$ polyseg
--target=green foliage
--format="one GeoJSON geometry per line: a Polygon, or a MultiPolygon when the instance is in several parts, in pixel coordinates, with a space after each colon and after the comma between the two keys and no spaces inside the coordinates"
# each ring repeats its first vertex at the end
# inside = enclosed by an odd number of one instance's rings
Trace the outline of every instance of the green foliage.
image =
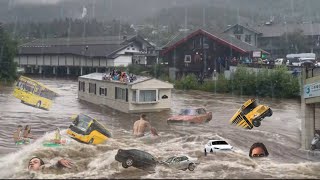
{"type": "Polygon", "coordinates": [[[285,66],[279,66],[272,70],[265,69],[261,69],[257,72],[250,70],[246,69],[245,67],[239,66],[235,72],[231,75],[231,79],[229,80],[226,79],[223,74],[219,74],[217,81],[206,81],[202,84],[199,84],[195,75],[188,75],[184,77],[179,80],[175,81],[175,88],[187,90],[190,89],[206,91],[210,92],[227,93],[232,92],[241,95],[266,96],[280,98],[291,98],[298,97],[300,92],[300,87],[298,78],[293,76],[288,71],[285,66]]]}
{"type": "Polygon", "coordinates": [[[197,79],[195,75],[193,74],[188,74],[187,76],[183,76],[179,81],[176,81],[175,86],[178,89],[182,89],[187,90],[192,89],[196,89],[198,85],[197,79]]]}
{"type": "Polygon", "coordinates": [[[11,40],[11,38],[3,29],[0,23],[0,80],[5,81],[10,81],[8,82],[14,81],[16,77],[16,73],[17,63],[14,62],[14,58],[17,51],[17,44],[15,41],[11,40]]]}

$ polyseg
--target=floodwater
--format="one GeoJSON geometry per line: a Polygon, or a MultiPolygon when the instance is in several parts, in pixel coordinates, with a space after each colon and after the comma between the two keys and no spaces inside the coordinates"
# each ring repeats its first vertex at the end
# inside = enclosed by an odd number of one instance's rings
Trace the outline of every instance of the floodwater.
{"type": "Polygon", "coordinates": [[[150,137],[132,138],[132,124],[139,118],[139,114],[125,114],[111,109],[82,102],[77,99],[77,81],[61,79],[45,79],[35,78],[58,92],[60,96],[56,98],[50,111],[41,110],[23,104],[12,95],[13,87],[0,86],[0,178],[132,178],[242,178],[320,178],[320,159],[319,154],[301,150],[300,145],[301,118],[300,102],[296,100],[282,100],[263,98],[258,99],[260,103],[270,106],[273,110],[273,115],[263,120],[260,127],[249,130],[233,127],[227,123],[234,113],[248,97],[227,95],[195,91],[185,91],[175,90],[173,94],[172,109],[164,112],[147,114],[153,126],[157,127],[160,137],[154,140],[150,137]],[[95,146],[80,143],[72,140],[70,144],[60,148],[49,148],[42,145],[43,141],[51,138],[56,127],[63,129],[63,135],[67,137],[65,131],[72,121],[67,120],[72,114],[84,113],[99,119],[108,127],[113,134],[113,138],[104,144],[95,146]],[[133,167],[125,169],[113,158],[119,148],[126,149],[134,148],[146,151],[162,160],[174,155],[187,155],[193,158],[197,158],[200,163],[194,171],[184,171],[158,166],[153,174],[133,167]],[[166,119],[172,114],[178,113],[179,108],[188,106],[203,106],[213,113],[213,119],[207,124],[188,126],[170,126],[166,124],[166,119]],[[39,156],[47,163],[55,157],[64,157],[72,160],[75,165],[72,169],[64,170],[50,174],[38,173],[32,174],[27,171],[27,162],[33,156],[39,156]],[[30,124],[33,132],[38,138],[33,144],[22,146],[14,146],[12,134],[19,124],[23,125],[30,124]],[[234,148],[232,152],[224,152],[211,154],[204,156],[203,147],[209,139],[223,139],[230,143],[234,148]],[[257,159],[249,159],[248,154],[250,146],[256,142],[264,142],[270,154],[267,158],[257,159]]]}

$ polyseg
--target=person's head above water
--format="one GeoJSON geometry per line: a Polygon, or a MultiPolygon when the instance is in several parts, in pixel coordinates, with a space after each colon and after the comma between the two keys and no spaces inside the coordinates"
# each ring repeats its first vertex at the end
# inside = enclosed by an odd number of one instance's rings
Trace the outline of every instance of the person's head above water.
{"type": "Polygon", "coordinates": [[[38,157],[34,157],[30,159],[28,165],[28,170],[37,171],[39,171],[40,170],[42,165],[44,165],[44,164],[43,160],[38,157]]]}
{"type": "Polygon", "coordinates": [[[22,130],[22,125],[18,125],[18,129],[21,130],[22,130]]]}
{"type": "Polygon", "coordinates": [[[24,130],[28,131],[30,134],[31,129],[32,128],[28,125],[26,125],[24,130]]]}
{"type": "Polygon", "coordinates": [[[141,114],[140,117],[142,119],[146,120],[146,115],[145,114],[141,114]]]}
{"type": "Polygon", "coordinates": [[[267,149],[263,143],[257,142],[258,143],[254,143],[251,147],[249,153],[249,157],[267,157],[269,154],[267,150],[267,149]]]}

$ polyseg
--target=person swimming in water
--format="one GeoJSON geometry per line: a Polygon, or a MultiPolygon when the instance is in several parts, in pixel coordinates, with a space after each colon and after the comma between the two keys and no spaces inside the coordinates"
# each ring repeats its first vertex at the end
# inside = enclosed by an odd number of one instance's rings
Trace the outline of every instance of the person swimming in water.
{"type": "Polygon", "coordinates": [[[28,170],[31,171],[41,171],[43,172],[47,170],[56,170],[64,168],[68,168],[71,169],[73,165],[73,163],[71,161],[64,158],[58,158],[60,159],[56,161],[56,163],[49,164],[51,163],[45,164],[44,161],[42,159],[36,156],[35,156],[31,158],[28,163],[28,170]]]}
{"type": "Polygon", "coordinates": [[[55,132],[55,135],[53,140],[52,141],[57,144],[61,144],[61,138],[62,140],[61,136],[61,132],[59,128],[57,128],[55,132]]]}
{"type": "Polygon", "coordinates": [[[146,116],[145,114],[141,114],[140,117],[140,119],[135,122],[133,128],[133,135],[137,137],[141,137],[144,136],[147,129],[147,127],[150,131],[152,135],[157,136],[158,136],[158,134],[155,128],[151,126],[150,122],[148,122],[147,118],[146,120],[146,116]]]}
{"type": "Polygon", "coordinates": [[[34,139],[33,135],[31,133],[31,126],[27,125],[26,125],[23,132],[23,138],[27,138],[34,139]]]}
{"type": "Polygon", "coordinates": [[[22,130],[22,126],[20,125],[18,125],[18,129],[13,133],[14,142],[17,143],[25,141],[24,140],[22,130]]]}

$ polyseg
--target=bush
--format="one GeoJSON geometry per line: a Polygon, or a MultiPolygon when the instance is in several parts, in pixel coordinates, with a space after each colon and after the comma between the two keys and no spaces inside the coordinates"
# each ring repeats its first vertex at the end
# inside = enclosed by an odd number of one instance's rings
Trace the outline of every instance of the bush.
{"type": "Polygon", "coordinates": [[[198,82],[196,76],[194,74],[190,74],[186,76],[184,76],[178,81],[176,81],[175,86],[178,89],[182,89],[187,90],[192,89],[196,89],[198,85],[198,82]]]}

